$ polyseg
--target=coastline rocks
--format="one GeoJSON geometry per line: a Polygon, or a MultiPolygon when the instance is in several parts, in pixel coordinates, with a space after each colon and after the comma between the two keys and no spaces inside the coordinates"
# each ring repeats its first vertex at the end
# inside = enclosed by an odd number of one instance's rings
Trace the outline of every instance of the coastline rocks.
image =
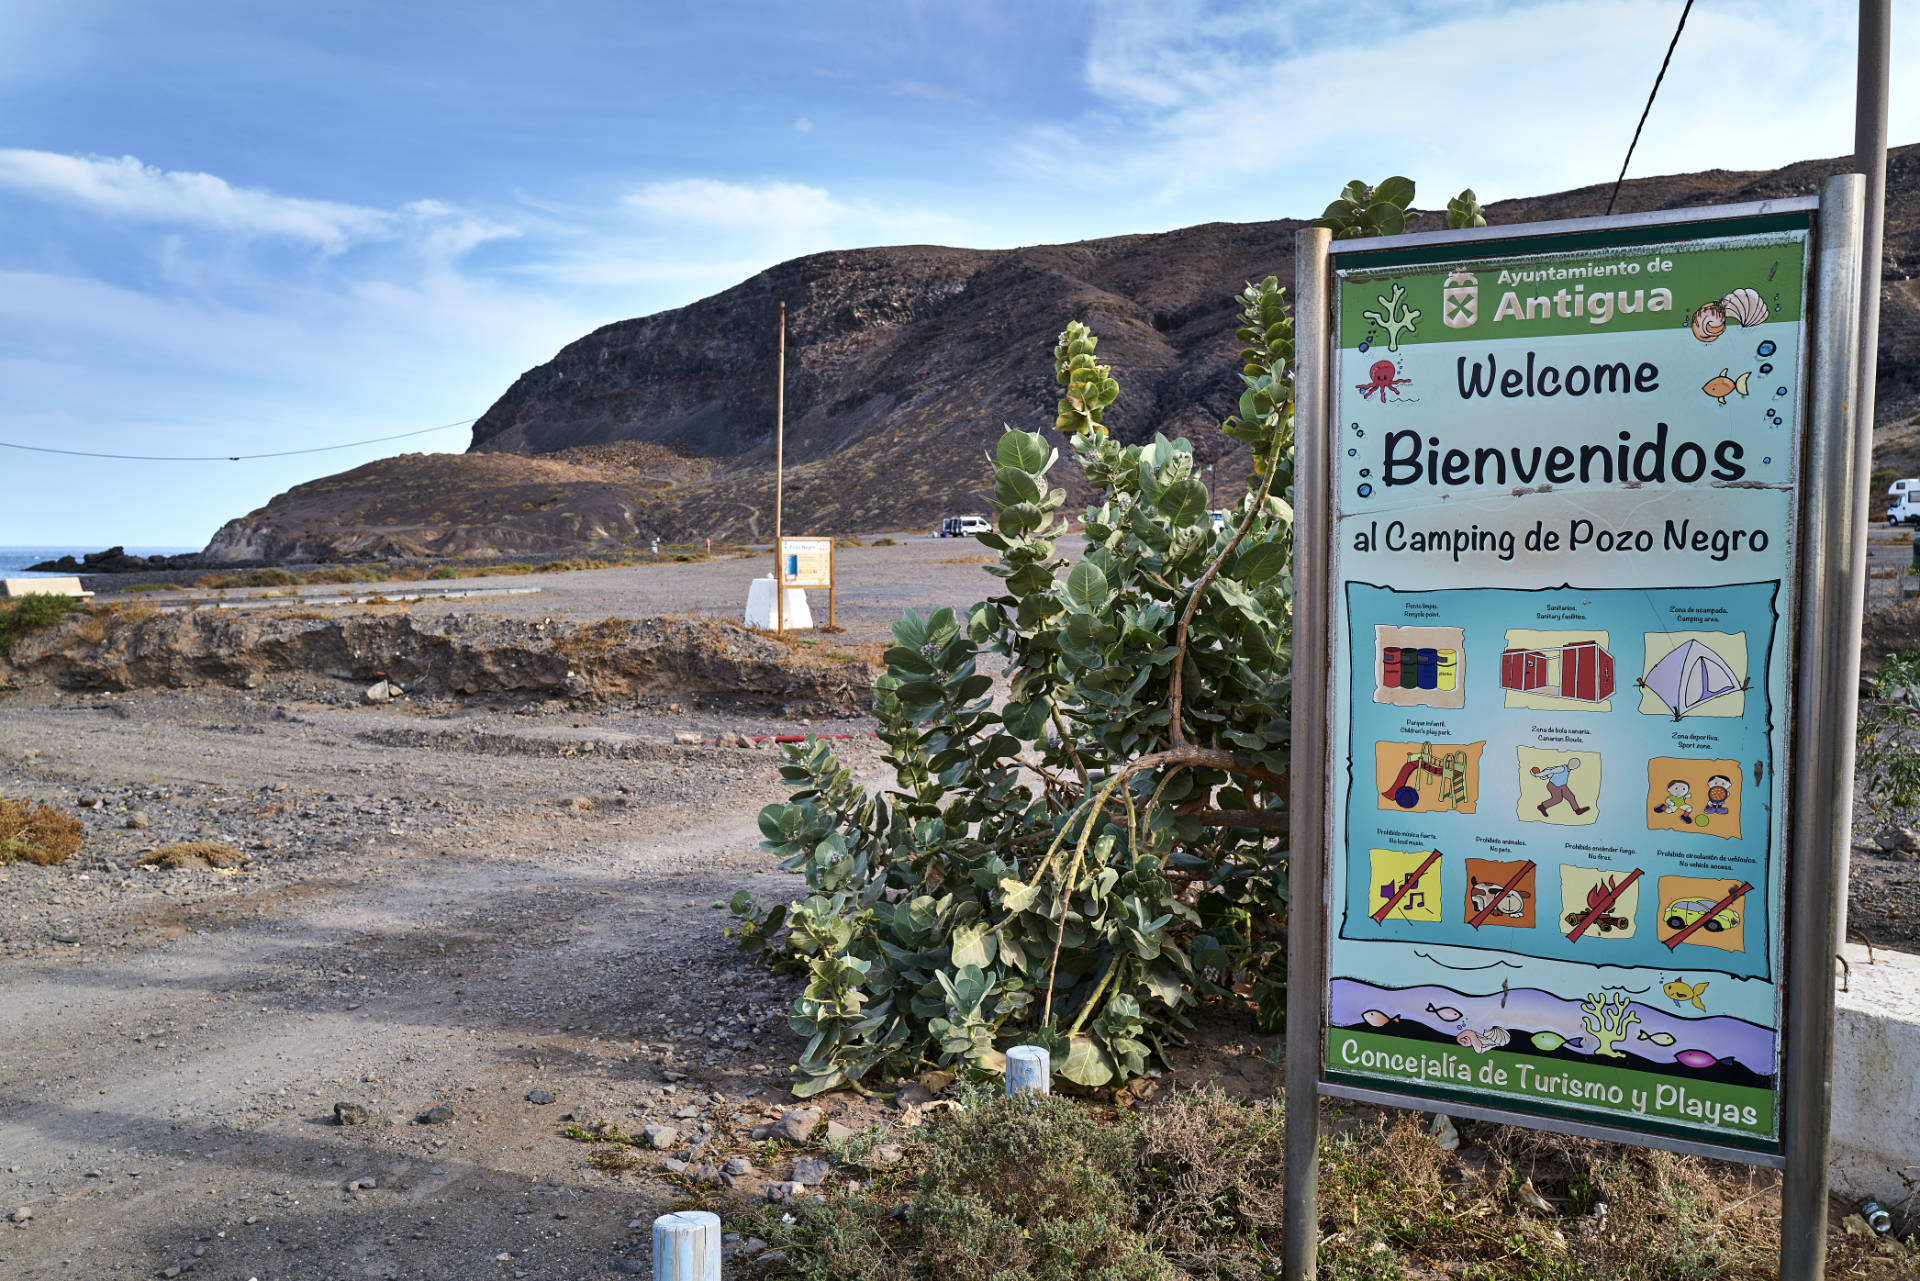
{"type": "Polygon", "coordinates": [[[28,572],[83,574],[105,574],[134,573],[162,569],[196,569],[201,567],[201,556],[196,553],[139,556],[126,554],[124,546],[115,546],[100,552],[86,553],[78,559],[70,555],[28,566],[28,572]]]}

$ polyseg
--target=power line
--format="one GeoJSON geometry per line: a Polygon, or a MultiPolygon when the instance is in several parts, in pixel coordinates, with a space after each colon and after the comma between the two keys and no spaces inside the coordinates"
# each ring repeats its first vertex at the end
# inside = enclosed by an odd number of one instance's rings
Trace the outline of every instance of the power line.
{"type": "Polygon", "coordinates": [[[413,437],[470,425],[478,420],[471,418],[424,429],[341,444],[266,453],[216,456],[136,455],[64,449],[0,441],[0,447],[17,450],[60,455],[119,460],[183,462],[188,461],[236,461],[275,458],[341,450],[413,437]]]}
{"type": "Polygon", "coordinates": [[[1668,66],[1692,6],[1693,0],[1686,0],[1682,13],[1631,141],[1608,202],[1607,215],[1611,214],[1631,158],[1668,66]]]}

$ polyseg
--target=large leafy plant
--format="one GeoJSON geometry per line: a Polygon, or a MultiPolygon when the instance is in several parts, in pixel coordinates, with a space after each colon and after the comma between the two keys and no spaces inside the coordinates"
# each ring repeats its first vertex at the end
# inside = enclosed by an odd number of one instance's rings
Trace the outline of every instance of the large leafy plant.
{"type": "Polygon", "coordinates": [[[1920,809],[1920,719],[1920,649],[1906,649],[1887,656],[1868,682],[1872,696],[1859,701],[1857,771],[1863,781],[1863,815],[1872,822],[1911,825],[1920,809]]]}
{"type": "MultiPolygon", "coordinates": [[[[1283,1011],[1292,574],[1293,330],[1281,287],[1271,276],[1239,294],[1243,394],[1221,430],[1248,446],[1255,477],[1239,505],[1218,520],[1187,440],[1120,443],[1102,421],[1121,390],[1085,324],[1069,323],[1053,352],[1060,397],[1054,423],[1092,492],[1078,561],[1058,552],[1066,490],[1053,482],[1061,455],[1041,433],[1007,429],[992,454],[994,530],[979,539],[997,553],[998,591],[961,616],[946,608],[896,623],[875,707],[895,785],[870,794],[823,741],[791,748],[782,769],[793,797],[760,812],[764,844],[808,880],[805,900],[766,908],[743,890],[732,903],[740,945],[805,969],[808,980],[788,1019],[807,1040],[793,1071],[797,1095],[898,1077],[925,1065],[998,1072],[1012,1043],[1047,1045],[1059,1074],[1085,1087],[1128,1081],[1163,1059],[1203,999],[1244,1001],[1264,1029],[1278,1027],[1283,1011]],[[1000,701],[981,665],[989,655],[1003,660],[1009,689],[1000,701]]],[[[1394,179],[1380,189],[1402,210],[1412,183],[1394,179]]]]}

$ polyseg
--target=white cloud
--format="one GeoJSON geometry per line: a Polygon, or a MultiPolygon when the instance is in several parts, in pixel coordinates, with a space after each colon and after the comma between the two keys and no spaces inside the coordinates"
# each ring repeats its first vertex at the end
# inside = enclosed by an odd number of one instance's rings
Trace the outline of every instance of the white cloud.
{"type": "MultiPolygon", "coordinates": [[[[1082,119],[1032,130],[1012,153],[1016,166],[1089,186],[1116,186],[1171,212],[1215,196],[1216,216],[1245,218],[1311,214],[1348,178],[1406,172],[1421,182],[1424,205],[1471,183],[1485,199],[1542,193],[1609,180],[1617,170],[1678,15],[1669,0],[1570,0],[1527,7],[1309,4],[1230,11],[1191,0],[1097,6],[1083,75],[1101,105],[1082,119]]],[[[1723,168],[1760,168],[1852,150],[1854,5],[1835,0],[1763,8],[1722,2],[1695,5],[1628,176],[1723,168]]],[[[1896,0],[1894,67],[1920,62],[1920,0],[1896,0]]],[[[1892,132],[1896,142],[1920,135],[1920,95],[1895,75],[1892,132]]]]}
{"type": "Polygon", "coordinates": [[[685,178],[646,184],[623,197],[622,209],[632,217],[623,223],[600,224],[574,248],[531,264],[526,270],[545,278],[578,286],[651,286],[656,306],[674,306],[727,287],[782,261],[821,251],[903,243],[974,243],[969,224],[945,211],[902,203],[842,200],[820,186],[777,180],[742,183],[709,178],[685,178]]]}
{"type": "Polygon", "coordinates": [[[437,200],[417,200],[393,211],[234,186],[218,176],[202,172],[163,170],[133,157],[76,156],[38,150],[0,149],[0,187],[93,210],[107,216],[133,221],[209,230],[236,236],[292,240],[333,254],[369,242],[409,240],[431,256],[454,257],[485,241],[515,234],[514,229],[473,217],[437,200]]]}
{"type": "Polygon", "coordinates": [[[37,150],[0,149],[0,185],[135,220],[206,227],[240,234],[285,237],[337,252],[353,242],[394,235],[394,216],[381,210],[334,202],[282,196],[259,190],[235,187],[212,174],[162,170],[131,157],[72,156],[37,150]]]}
{"type": "Polygon", "coordinates": [[[625,203],[657,221],[731,228],[795,228],[827,226],[844,220],[851,211],[834,200],[825,189],[804,184],[774,181],[754,185],[730,183],[712,179],[692,178],[646,184],[626,197],[625,203]]]}
{"type": "Polygon", "coordinates": [[[806,117],[800,117],[793,121],[791,128],[797,133],[811,133],[815,127],[812,121],[806,117]]]}

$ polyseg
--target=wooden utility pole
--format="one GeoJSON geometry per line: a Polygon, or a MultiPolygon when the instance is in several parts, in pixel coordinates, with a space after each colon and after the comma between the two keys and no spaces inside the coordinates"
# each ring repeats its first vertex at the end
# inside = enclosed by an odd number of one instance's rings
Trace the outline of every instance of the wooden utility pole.
{"type": "Polygon", "coordinates": [[[776,475],[774,552],[775,556],[775,606],[776,634],[784,634],[784,567],[781,562],[782,544],[783,465],[784,443],[784,377],[786,326],[786,306],[783,301],[780,305],[776,399],[776,475]]]}

